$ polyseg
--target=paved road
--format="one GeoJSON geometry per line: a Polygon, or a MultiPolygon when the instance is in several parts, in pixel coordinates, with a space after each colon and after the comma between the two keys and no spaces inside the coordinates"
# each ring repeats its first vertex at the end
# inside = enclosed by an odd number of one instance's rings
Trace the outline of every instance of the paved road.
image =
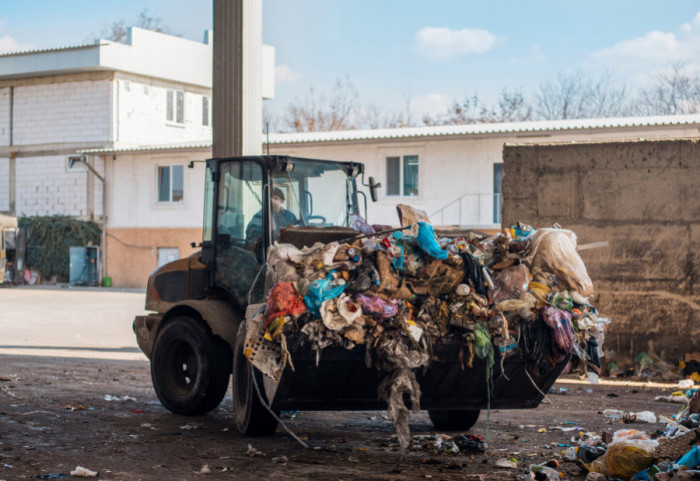
{"type": "Polygon", "coordinates": [[[2,287],[0,291],[0,354],[127,360],[146,360],[139,349],[132,328],[134,316],[144,313],[145,294],[141,292],[127,292],[112,290],[28,287],[2,287]]]}

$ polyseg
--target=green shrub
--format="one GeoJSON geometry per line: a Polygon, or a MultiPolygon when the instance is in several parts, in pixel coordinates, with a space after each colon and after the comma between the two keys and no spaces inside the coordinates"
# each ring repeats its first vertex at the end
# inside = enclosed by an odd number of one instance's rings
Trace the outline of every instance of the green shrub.
{"type": "Polygon", "coordinates": [[[18,219],[19,227],[26,232],[25,263],[28,267],[39,271],[44,279],[49,279],[55,276],[63,283],[69,279],[70,247],[75,246],[100,245],[101,228],[95,222],[77,220],[67,216],[56,215],[54,216],[44,216],[22,217],[18,219]]]}

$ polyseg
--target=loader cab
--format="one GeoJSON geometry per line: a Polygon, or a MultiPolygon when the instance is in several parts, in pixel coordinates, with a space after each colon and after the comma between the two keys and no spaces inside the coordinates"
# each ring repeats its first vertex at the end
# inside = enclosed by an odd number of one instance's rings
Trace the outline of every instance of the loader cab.
{"type": "Polygon", "coordinates": [[[281,156],[259,156],[218,159],[209,159],[206,164],[204,219],[201,260],[207,266],[209,290],[223,289],[242,308],[261,299],[264,281],[262,270],[269,246],[279,239],[281,233],[288,227],[349,227],[351,215],[359,213],[356,178],[363,170],[363,164],[351,162],[337,162],[281,156]]]}

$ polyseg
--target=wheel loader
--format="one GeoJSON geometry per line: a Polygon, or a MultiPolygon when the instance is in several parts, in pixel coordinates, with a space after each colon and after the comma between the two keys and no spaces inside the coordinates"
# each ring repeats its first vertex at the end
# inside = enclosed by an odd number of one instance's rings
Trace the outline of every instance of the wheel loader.
{"type": "MultiPolygon", "coordinates": [[[[356,163],[271,155],[212,159],[206,160],[203,234],[199,252],[160,267],[148,279],[146,297],[147,316],[137,316],[132,324],[140,347],[150,361],[152,381],[158,398],[167,409],[178,414],[199,415],[217,408],[232,383],[235,426],[246,435],[270,435],[276,430],[279,410],[359,410],[386,409],[386,404],[378,399],[377,390],[383,374],[366,366],[364,345],[351,350],[332,346],[325,349],[317,366],[316,353],[305,347],[293,352],[293,371],[288,365],[278,383],[251,366],[244,354],[246,307],[264,300],[264,266],[270,246],[275,242],[293,244],[299,248],[321,242],[343,241],[361,234],[350,227],[352,214],[358,214],[363,200],[366,216],[367,198],[357,187],[364,177],[364,165],[356,163]],[[280,198],[296,225],[280,226],[278,211],[280,198]]],[[[477,422],[481,409],[536,408],[569,360],[553,363],[540,353],[549,349],[549,333],[543,330],[520,334],[516,352],[506,356],[496,349],[493,372],[489,379],[484,361],[476,359],[471,369],[458,361],[459,343],[443,342],[427,370],[416,373],[421,390],[421,409],[427,409],[433,423],[438,429],[467,430],[477,422]],[[538,374],[533,377],[525,371],[534,365],[538,374]]],[[[367,185],[374,201],[378,186],[371,177],[367,185]]]]}

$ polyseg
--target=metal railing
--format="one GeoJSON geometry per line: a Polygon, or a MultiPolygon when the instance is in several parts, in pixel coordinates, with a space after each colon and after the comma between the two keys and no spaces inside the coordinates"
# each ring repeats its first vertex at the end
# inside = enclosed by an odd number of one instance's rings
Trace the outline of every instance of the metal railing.
{"type": "Polygon", "coordinates": [[[436,225],[478,226],[500,224],[501,222],[501,212],[502,198],[500,193],[468,193],[462,195],[449,203],[437,211],[430,215],[431,222],[436,225]]]}

